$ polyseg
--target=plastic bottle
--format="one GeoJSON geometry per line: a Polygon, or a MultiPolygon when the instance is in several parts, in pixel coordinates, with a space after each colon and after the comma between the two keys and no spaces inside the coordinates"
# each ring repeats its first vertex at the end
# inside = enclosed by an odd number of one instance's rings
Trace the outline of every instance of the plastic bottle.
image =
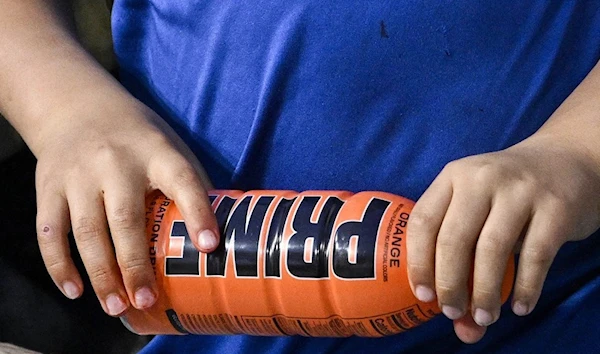
{"type": "MultiPolygon", "coordinates": [[[[221,231],[220,247],[211,254],[201,254],[194,248],[179,212],[173,202],[157,192],[149,196],[147,208],[147,226],[149,253],[160,291],[157,303],[146,311],[130,309],[122,319],[130,330],[139,334],[214,334],[293,335],[336,337],[352,336],[377,337],[396,334],[427,321],[441,312],[436,303],[422,303],[414,297],[408,283],[406,264],[406,226],[414,203],[406,198],[382,192],[309,191],[300,193],[289,191],[213,191],[210,196],[221,231]]],[[[508,263],[503,286],[503,302],[508,298],[514,278],[514,259],[508,263]]]]}

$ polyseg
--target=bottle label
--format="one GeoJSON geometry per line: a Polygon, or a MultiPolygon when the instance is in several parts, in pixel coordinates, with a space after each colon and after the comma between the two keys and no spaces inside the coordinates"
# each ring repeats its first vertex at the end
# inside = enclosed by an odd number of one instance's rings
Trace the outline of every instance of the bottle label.
{"type": "Polygon", "coordinates": [[[201,254],[195,249],[179,212],[172,201],[157,192],[149,198],[146,214],[150,257],[160,291],[157,303],[147,311],[129,310],[125,318],[129,327],[139,334],[214,334],[293,335],[338,337],[353,335],[375,337],[396,334],[425,322],[440,312],[436,303],[420,303],[410,291],[406,269],[406,228],[414,202],[388,193],[376,192],[311,191],[300,193],[288,191],[215,191],[210,196],[221,232],[221,241],[217,250],[209,254],[201,254]]]}

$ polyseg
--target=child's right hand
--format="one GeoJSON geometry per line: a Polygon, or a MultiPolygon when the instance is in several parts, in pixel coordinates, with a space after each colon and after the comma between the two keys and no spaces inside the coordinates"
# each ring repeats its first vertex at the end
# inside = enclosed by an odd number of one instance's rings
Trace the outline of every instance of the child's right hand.
{"type": "Polygon", "coordinates": [[[183,215],[190,235],[198,249],[206,252],[214,250],[218,243],[218,227],[205,190],[211,188],[210,182],[196,158],[165,122],[151,110],[129,96],[113,97],[108,96],[67,109],[59,119],[52,119],[54,124],[37,132],[35,151],[38,159],[36,181],[38,213],[37,218],[38,241],[44,261],[49,273],[56,284],[68,298],[78,298],[83,292],[83,283],[69,253],[68,232],[72,229],[78,249],[98,298],[105,312],[113,316],[121,315],[131,304],[138,309],[148,308],[156,302],[157,291],[152,268],[149,260],[145,228],[145,195],[150,190],[159,189],[169,197],[175,200],[183,215]]]}

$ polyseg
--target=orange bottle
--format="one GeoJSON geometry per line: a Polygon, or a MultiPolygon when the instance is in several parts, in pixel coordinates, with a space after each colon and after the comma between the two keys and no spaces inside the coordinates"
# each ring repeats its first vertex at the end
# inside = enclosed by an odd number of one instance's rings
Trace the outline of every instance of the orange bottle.
{"type": "MultiPolygon", "coordinates": [[[[214,191],[209,195],[221,230],[221,244],[215,252],[207,255],[196,251],[187,232],[181,216],[173,202],[157,192],[149,196],[147,208],[147,227],[150,256],[160,291],[157,303],[147,311],[129,310],[123,318],[125,325],[134,332],[141,334],[214,334],[293,335],[339,337],[355,335],[369,337],[393,335],[423,323],[441,312],[436,303],[422,303],[413,296],[408,283],[406,264],[406,226],[414,203],[402,197],[381,192],[310,191],[299,193],[291,191],[214,191]]],[[[514,261],[510,260],[503,285],[503,301],[509,296],[514,276],[514,261]]]]}

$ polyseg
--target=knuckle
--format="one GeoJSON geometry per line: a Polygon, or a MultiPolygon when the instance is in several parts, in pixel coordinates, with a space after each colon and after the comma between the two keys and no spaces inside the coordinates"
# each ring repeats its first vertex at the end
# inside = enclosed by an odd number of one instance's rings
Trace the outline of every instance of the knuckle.
{"type": "Polygon", "coordinates": [[[521,278],[518,278],[515,282],[515,291],[519,291],[519,296],[522,297],[532,298],[536,296],[536,294],[540,293],[541,291],[538,285],[521,278]]]}
{"type": "Polygon", "coordinates": [[[551,203],[551,208],[550,210],[555,221],[555,225],[553,226],[559,227],[562,225],[568,225],[567,221],[570,217],[573,210],[565,200],[557,200],[551,203]]]}
{"type": "Polygon", "coordinates": [[[557,217],[563,216],[568,214],[569,208],[569,193],[562,193],[554,189],[547,189],[541,197],[543,205],[547,206],[547,210],[557,217]]]}
{"type": "Polygon", "coordinates": [[[538,244],[540,245],[523,248],[521,252],[521,256],[534,266],[540,266],[544,267],[549,266],[553,259],[556,252],[552,246],[545,244],[538,244]]]}
{"type": "Polygon", "coordinates": [[[115,278],[113,273],[110,268],[105,267],[101,266],[96,266],[88,270],[88,274],[92,282],[98,285],[107,286],[111,286],[115,278]]]}
{"type": "Polygon", "coordinates": [[[438,251],[447,252],[452,250],[458,247],[464,247],[465,242],[460,242],[463,241],[461,236],[460,238],[461,233],[457,231],[455,227],[448,227],[442,234],[442,231],[438,237],[436,247],[438,251]]]}
{"type": "Polygon", "coordinates": [[[449,299],[451,303],[455,302],[454,300],[461,296],[462,291],[455,283],[447,281],[441,280],[436,280],[436,293],[438,297],[442,302],[447,302],[449,299]]]}
{"type": "Polygon", "coordinates": [[[494,305],[500,303],[501,299],[501,285],[496,283],[495,279],[489,277],[481,279],[475,281],[473,287],[473,292],[472,296],[474,302],[481,304],[494,305]]]}
{"type": "Polygon", "coordinates": [[[464,162],[461,160],[455,160],[447,163],[443,168],[441,173],[446,174],[452,174],[456,172],[461,171],[461,166],[464,162]]]}
{"type": "Polygon", "coordinates": [[[86,217],[80,217],[75,223],[73,230],[75,237],[79,239],[80,242],[84,243],[88,243],[94,241],[104,233],[105,229],[104,227],[100,226],[101,224],[99,221],[92,218],[86,217]]]}
{"type": "Polygon", "coordinates": [[[433,276],[433,272],[432,267],[425,265],[417,263],[408,263],[407,267],[410,275],[412,279],[418,282],[427,281],[433,276]]]}
{"type": "Polygon", "coordinates": [[[499,294],[498,289],[492,287],[491,288],[489,284],[479,284],[481,285],[475,287],[473,292],[474,298],[479,299],[490,299],[495,300],[499,298],[499,294]]]}
{"type": "Polygon", "coordinates": [[[410,226],[412,231],[426,230],[430,228],[433,223],[434,219],[432,214],[422,208],[413,211],[410,216],[409,221],[410,226]]]}
{"type": "MultiPolygon", "coordinates": [[[[167,151],[175,148],[172,139],[168,137],[165,133],[157,128],[152,130],[148,134],[149,140],[153,142],[154,146],[162,147],[162,151],[167,151]]],[[[144,114],[151,116],[155,118],[162,124],[162,118],[156,117],[155,113],[151,110],[150,110],[144,114]]]]}
{"type": "Polygon", "coordinates": [[[142,221],[143,217],[142,213],[137,210],[133,208],[127,207],[119,207],[112,211],[110,216],[110,220],[112,224],[112,228],[119,230],[128,230],[133,229],[140,225],[140,221],[142,221]]]}
{"type": "Polygon", "coordinates": [[[441,294],[452,294],[456,292],[459,290],[457,284],[454,280],[442,278],[443,279],[436,279],[436,289],[438,289],[439,290],[441,294]]]}
{"type": "Polygon", "coordinates": [[[150,271],[150,263],[148,259],[143,256],[139,256],[131,255],[119,262],[121,270],[124,275],[131,276],[136,276],[150,271]]]}
{"type": "Polygon", "coordinates": [[[545,204],[550,206],[552,208],[550,209],[555,209],[560,208],[560,205],[563,204],[563,200],[564,200],[563,196],[557,191],[553,189],[550,189],[545,191],[543,195],[544,200],[543,200],[545,204]]]}
{"type": "Polygon", "coordinates": [[[509,191],[511,197],[517,202],[530,199],[534,196],[535,189],[534,185],[535,183],[533,179],[526,176],[521,176],[511,184],[509,191]]]}
{"type": "Polygon", "coordinates": [[[45,260],[46,268],[49,274],[53,277],[64,277],[69,269],[70,262],[66,258],[58,257],[51,257],[45,260]]]}
{"type": "Polygon", "coordinates": [[[474,246],[477,235],[472,232],[470,223],[472,219],[466,218],[459,218],[455,217],[451,218],[446,217],[440,229],[438,237],[438,245],[447,246],[454,248],[460,245],[464,247],[468,242],[468,246],[474,246]]]}
{"type": "Polygon", "coordinates": [[[192,197],[191,199],[187,199],[185,203],[180,203],[179,206],[182,213],[186,221],[186,227],[193,233],[197,232],[211,224],[215,217],[211,207],[206,205],[201,199],[192,197]]]}
{"type": "Polygon", "coordinates": [[[477,241],[477,247],[476,252],[487,255],[502,255],[508,253],[512,248],[507,245],[506,238],[506,234],[498,231],[494,231],[488,233],[477,241]]]}
{"type": "Polygon", "coordinates": [[[494,164],[486,163],[479,166],[475,167],[472,174],[473,180],[477,183],[486,183],[495,180],[501,172],[494,164]]]}
{"type": "Polygon", "coordinates": [[[194,169],[190,165],[186,165],[179,170],[175,175],[173,181],[177,187],[182,188],[188,188],[198,184],[198,177],[194,169]]]}
{"type": "Polygon", "coordinates": [[[120,155],[119,151],[111,146],[105,145],[100,145],[96,147],[96,155],[99,160],[104,162],[107,163],[113,163],[116,161],[120,160],[120,155]]]}

